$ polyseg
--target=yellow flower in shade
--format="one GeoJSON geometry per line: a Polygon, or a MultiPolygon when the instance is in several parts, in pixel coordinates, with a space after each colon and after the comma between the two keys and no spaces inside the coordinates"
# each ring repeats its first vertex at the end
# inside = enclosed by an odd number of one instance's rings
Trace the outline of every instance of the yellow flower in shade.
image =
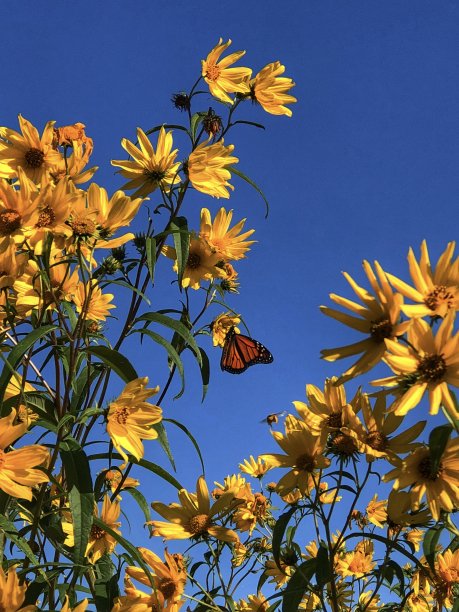
{"type": "Polygon", "coordinates": [[[86,143],[74,141],[72,153],[65,158],[62,156],[57,162],[52,164],[49,170],[49,174],[54,183],[57,183],[67,176],[73,184],[78,185],[86,182],[91,179],[99,167],[95,166],[85,169],[89,162],[89,158],[92,152],[92,140],[88,138],[86,143]],[[91,141],[91,146],[89,146],[88,141],[91,141]]]}
{"type": "Polygon", "coordinates": [[[393,487],[397,490],[409,487],[412,495],[412,510],[418,510],[422,499],[426,495],[427,502],[433,517],[437,521],[440,515],[440,511],[452,512],[459,507],[459,437],[448,442],[434,473],[430,450],[426,445],[419,448],[402,460],[397,460],[395,468],[383,477],[384,482],[395,480],[393,487]]]}
{"type": "Polygon", "coordinates": [[[41,138],[38,131],[30,122],[19,115],[19,123],[22,134],[9,128],[0,127],[0,178],[12,179],[18,176],[18,168],[22,168],[25,174],[36,184],[40,183],[45,173],[61,159],[61,154],[52,147],[54,121],[49,121],[46,125],[41,138]]]}
{"type": "Polygon", "coordinates": [[[36,255],[41,255],[43,252],[44,244],[48,235],[53,235],[55,246],[61,249],[64,248],[66,239],[72,236],[72,231],[67,222],[69,217],[71,202],[76,198],[76,194],[69,191],[67,178],[56,184],[48,183],[42,187],[39,194],[34,202],[38,212],[38,217],[34,226],[33,231],[28,239],[28,243],[33,249],[36,255]]]}
{"type": "Polygon", "coordinates": [[[28,259],[28,254],[23,252],[19,253],[18,254],[16,244],[12,238],[5,238],[0,243],[0,290],[5,289],[12,286],[18,278],[22,276],[28,259]]]}
{"type": "Polygon", "coordinates": [[[252,69],[243,67],[229,67],[240,59],[245,53],[245,51],[238,51],[231,54],[220,60],[221,54],[228,48],[232,41],[228,40],[225,44],[221,37],[218,44],[211,51],[205,60],[202,60],[202,76],[209,86],[210,93],[219,100],[225,102],[232,103],[233,101],[227,94],[236,92],[244,94],[250,93],[247,81],[251,77],[252,69]]]}
{"type": "Polygon", "coordinates": [[[228,167],[238,162],[238,158],[231,155],[234,149],[234,145],[224,146],[224,140],[222,139],[214,144],[209,144],[210,139],[198,145],[190,155],[187,164],[187,170],[190,182],[195,189],[210,196],[220,198],[229,198],[228,188],[234,190],[234,187],[228,182],[231,178],[231,173],[228,167]]]}
{"type": "Polygon", "coordinates": [[[16,396],[21,395],[25,393],[36,391],[35,387],[26,381],[22,381],[22,376],[15,372],[11,378],[6,388],[4,396],[4,400],[6,400],[16,396]]]}
{"type": "Polygon", "coordinates": [[[378,458],[396,457],[401,454],[408,453],[421,444],[414,442],[424,429],[427,421],[420,421],[397,435],[393,435],[403,421],[403,417],[387,411],[385,394],[379,394],[372,410],[368,395],[363,394],[361,401],[363,423],[354,411],[348,408],[346,410],[346,423],[341,431],[355,439],[359,452],[366,454],[368,462],[378,458]]]}
{"type": "Polygon", "coordinates": [[[213,346],[218,346],[223,347],[228,333],[233,328],[236,333],[240,333],[240,329],[236,326],[240,323],[241,318],[228,312],[227,312],[220,315],[212,322],[211,326],[213,342],[213,346]]]}
{"type": "MultiPolygon", "coordinates": [[[[166,557],[164,562],[154,553],[146,548],[140,547],[138,549],[143,560],[151,569],[151,573],[154,583],[154,589],[160,593],[166,604],[175,604],[177,611],[180,606],[186,580],[186,572],[181,555],[177,557],[169,553],[166,548],[164,555],[166,557]]],[[[126,573],[132,578],[147,586],[151,585],[149,578],[143,569],[132,566],[126,567],[126,573]]]]}
{"type": "MultiPolygon", "coordinates": [[[[200,238],[196,238],[192,237],[190,241],[188,258],[185,267],[182,280],[182,287],[189,287],[196,290],[200,288],[200,281],[211,281],[216,278],[225,278],[225,271],[217,265],[221,262],[221,257],[216,253],[212,252],[206,241],[200,238]]],[[[173,268],[177,273],[178,270],[177,256],[175,248],[168,246],[163,246],[162,253],[167,257],[175,260],[173,268]]]]}
{"type": "Polygon", "coordinates": [[[264,574],[269,577],[269,582],[275,583],[275,588],[276,590],[280,588],[286,584],[295,570],[294,566],[288,564],[283,561],[282,556],[279,563],[280,567],[279,567],[274,559],[270,559],[266,561],[265,566],[264,574]]]}
{"type": "Polygon", "coordinates": [[[413,528],[409,529],[405,529],[403,532],[403,536],[405,540],[411,544],[416,552],[419,552],[421,544],[424,539],[425,531],[417,528],[413,528]]]}
{"type": "Polygon", "coordinates": [[[424,571],[417,570],[414,574],[411,581],[412,592],[406,601],[407,609],[411,612],[431,612],[434,608],[435,601],[431,593],[432,590],[431,585],[424,571]]]}
{"type": "Polygon", "coordinates": [[[114,600],[114,604],[110,612],[178,612],[184,603],[183,601],[167,603],[162,594],[158,589],[146,593],[134,587],[130,580],[126,575],[125,580],[125,591],[126,595],[118,597],[114,600]]]}
{"type": "Polygon", "coordinates": [[[29,605],[21,607],[26,595],[27,583],[25,582],[20,583],[19,579],[14,566],[9,567],[7,574],[0,566],[0,610],[3,612],[35,612],[38,608],[34,605],[29,605]]]}
{"type": "MultiPolygon", "coordinates": [[[[337,431],[347,423],[347,415],[346,406],[348,406],[345,389],[342,384],[337,384],[338,380],[335,376],[325,381],[324,391],[321,391],[317,386],[310,384],[306,384],[306,392],[308,403],[298,401],[294,401],[293,403],[297,411],[312,433],[317,436],[327,436],[329,433],[337,431]]],[[[360,391],[358,390],[355,396],[350,402],[350,412],[357,412],[360,408],[360,391]]]]}
{"type": "Polygon", "coordinates": [[[359,285],[346,272],[344,275],[362,304],[353,301],[334,294],[330,294],[330,299],[338,305],[351,311],[353,315],[324,306],[319,307],[323,313],[366,335],[366,338],[354,344],[333,349],[325,349],[321,351],[322,358],[328,361],[334,361],[362,353],[361,357],[340,377],[339,381],[343,382],[366,372],[373,368],[383,357],[386,351],[385,339],[394,339],[404,334],[410,325],[410,321],[399,323],[403,297],[399,294],[394,294],[388,282],[386,274],[379,264],[375,261],[376,276],[368,262],[364,260],[363,265],[374,295],[359,285]]]}
{"type": "Polygon", "coordinates": [[[153,535],[162,537],[166,539],[186,539],[201,536],[212,536],[219,540],[233,543],[239,541],[238,535],[232,530],[216,524],[216,520],[223,518],[233,511],[236,506],[240,504],[231,491],[223,492],[211,507],[207,484],[202,476],[197,480],[197,493],[190,493],[182,488],[178,494],[180,503],[172,503],[167,506],[160,502],[153,502],[151,507],[167,521],[150,521],[146,523],[153,527],[153,535]]]}
{"type": "Polygon", "coordinates": [[[237,279],[238,277],[238,273],[230,263],[225,262],[222,268],[225,273],[225,278],[221,280],[220,285],[221,289],[228,292],[233,293],[239,293],[238,288],[240,284],[237,279]]]}
{"type": "Polygon", "coordinates": [[[264,475],[270,468],[263,459],[259,457],[255,460],[254,456],[250,455],[249,459],[244,459],[243,463],[239,464],[239,467],[241,471],[255,478],[261,479],[264,475]]]}
{"type": "Polygon", "coordinates": [[[375,494],[368,504],[366,510],[366,515],[369,521],[370,522],[378,527],[383,528],[384,524],[387,520],[387,500],[382,500],[378,501],[378,496],[379,495],[375,494]]]}
{"type": "Polygon", "coordinates": [[[63,146],[72,147],[75,142],[87,143],[90,148],[93,148],[93,140],[85,135],[85,124],[78,122],[71,125],[57,127],[53,129],[54,136],[53,139],[53,145],[56,149],[59,146],[63,146]]]}
{"type": "Polygon", "coordinates": [[[429,510],[426,509],[414,510],[416,505],[415,496],[412,491],[402,491],[393,489],[390,493],[387,502],[387,509],[388,523],[393,527],[407,526],[427,524],[431,517],[429,510]]]}
{"type": "Polygon", "coordinates": [[[319,498],[321,504],[329,504],[341,501],[342,497],[338,495],[338,489],[332,489],[331,491],[327,491],[329,486],[327,482],[319,482],[319,489],[320,493],[319,498]]]}
{"type": "Polygon", "coordinates": [[[450,384],[455,387],[459,387],[459,331],[453,336],[455,312],[451,312],[444,318],[435,335],[427,322],[422,319],[414,319],[407,335],[408,343],[403,344],[390,340],[386,340],[388,352],[385,357],[385,361],[396,375],[376,380],[370,384],[377,386],[385,386],[393,389],[398,397],[389,409],[397,415],[405,415],[412,409],[418,405],[426,392],[428,392],[431,416],[437,414],[441,405],[454,418],[459,417],[454,400],[448,385],[450,384]]]}
{"type": "Polygon", "coordinates": [[[376,564],[373,560],[373,551],[364,548],[357,545],[355,550],[345,554],[336,561],[336,572],[344,578],[348,576],[356,578],[363,578],[372,571],[376,564]]]}
{"type": "Polygon", "coordinates": [[[107,431],[114,446],[124,460],[128,462],[128,457],[123,449],[130,453],[139,461],[144,455],[144,448],[141,440],[146,439],[150,440],[158,438],[158,434],[152,426],[162,420],[162,410],[158,406],[147,403],[146,399],[158,393],[159,387],[151,389],[146,388],[148,377],[143,377],[132,380],[128,383],[119,397],[109,405],[107,417],[107,431]]]}
{"type": "Polygon", "coordinates": [[[266,112],[275,115],[283,115],[292,116],[292,111],[286,107],[286,104],[294,103],[298,100],[287,92],[295,85],[292,79],[280,76],[285,72],[285,67],[277,61],[266,65],[249,83],[251,100],[258,102],[266,112]]]}
{"type": "Polygon", "coordinates": [[[459,256],[453,263],[452,259],[455,247],[455,242],[449,242],[445,250],[440,257],[434,270],[432,270],[426,240],[421,243],[421,255],[419,263],[410,247],[408,258],[410,274],[413,280],[414,288],[391,274],[386,274],[394,288],[406,297],[417,303],[413,305],[403,305],[402,310],[409,318],[431,316],[443,317],[451,310],[459,310],[459,256]]]}
{"type": "Polygon", "coordinates": [[[61,612],[86,612],[86,611],[88,604],[88,599],[85,599],[75,606],[76,607],[71,608],[69,602],[67,595],[65,598],[63,607],[61,608],[61,612]]]}
{"type": "MultiPolygon", "coordinates": [[[[109,533],[97,525],[93,523],[90,533],[86,552],[86,556],[91,563],[95,563],[105,554],[112,554],[116,545],[116,539],[109,533]]],[[[102,510],[100,514],[100,520],[108,527],[115,532],[120,535],[121,531],[119,529],[120,523],[118,520],[121,510],[119,500],[111,502],[109,495],[105,495],[102,506],[102,510]]],[[[74,546],[74,528],[70,513],[66,511],[62,514],[61,526],[66,536],[64,544],[70,548],[74,546]]],[[[98,517],[99,513],[97,505],[94,505],[94,516],[98,517]]]]}
{"type": "Polygon", "coordinates": [[[27,431],[28,425],[27,421],[14,425],[17,410],[13,409],[9,415],[0,419],[0,489],[9,495],[18,498],[32,500],[32,487],[49,481],[47,475],[38,467],[46,467],[49,461],[49,452],[47,448],[41,445],[29,445],[16,450],[4,451],[27,431]]]}
{"type": "Polygon", "coordinates": [[[120,483],[122,482],[120,489],[121,490],[128,488],[134,488],[140,485],[140,481],[128,476],[122,481],[123,475],[122,469],[124,469],[125,465],[122,465],[118,468],[114,468],[108,469],[105,473],[105,482],[112,492],[113,493],[117,490],[120,483]]]}
{"type": "Polygon", "coordinates": [[[212,223],[210,211],[205,207],[201,211],[200,237],[205,239],[211,248],[217,252],[224,260],[238,260],[245,257],[245,253],[249,250],[251,245],[256,241],[245,240],[255,232],[255,230],[250,230],[241,234],[246,218],[240,221],[230,229],[233,211],[226,212],[224,208],[220,209],[212,223]]]}
{"type": "Polygon", "coordinates": [[[17,295],[16,304],[17,311],[26,316],[31,313],[33,309],[55,309],[60,302],[73,300],[78,292],[80,283],[78,269],[71,270],[68,260],[61,261],[52,254],[50,260],[49,275],[43,274],[34,260],[29,260],[23,275],[14,284],[14,289],[17,295]]]}
{"type": "Polygon", "coordinates": [[[292,417],[290,423],[294,423],[295,429],[288,427],[284,436],[281,432],[271,431],[272,435],[285,454],[264,454],[260,456],[270,467],[290,468],[289,472],[277,483],[276,491],[281,495],[285,495],[291,492],[297,487],[302,494],[308,494],[316,485],[319,478],[318,471],[330,465],[330,460],[323,455],[325,440],[313,435],[305,423],[292,417]]]}
{"type": "Polygon", "coordinates": [[[110,310],[116,307],[115,305],[110,303],[114,298],[114,294],[103,294],[96,280],[92,278],[90,282],[84,283],[79,283],[75,293],[72,298],[76,306],[76,310],[82,315],[84,319],[91,321],[105,321],[108,315],[110,310]]]}
{"type": "Polygon", "coordinates": [[[355,612],[376,612],[381,609],[380,602],[380,596],[377,594],[373,595],[373,591],[369,590],[364,592],[359,596],[358,605],[355,612]]]}
{"type": "Polygon", "coordinates": [[[267,612],[270,606],[270,602],[264,598],[264,597],[260,591],[257,595],[248,595],[247,600],[243,599],[239,600],[236,604],[236,612],[267,612]]]}
{"type": "Polygon", "coordinates": [[[111,164],[120,168],[119,173],[126,178],[130,179],[122,188],[126,190],[135,189],[134,198],[140,197],[144,198],[158,188],[166,191],[181,181],[178,172],[181,163],[175,161],[178,149],[172,150],[173,143],[172,132],[168,132],[161,126],[158,137],[157,145],[155,150],[146,134],[141,128],[137,128],[137,137],[140,148],[126,138],[122,139],[121,145],[133,159],[129,160],[112,160],[111,164]]]}
{"type": "Polygon", "coordinates": [[[443,553],[438,553],[436,560],[436,574],[440,577],[441,583],[439,590],[443,598],[443,604],[448,607],[453,607],[455,595],[453,589],[457,589],[457,585],[459,584],[459,549],[457,549],[453,552],[450,548],[443,553]]]}
{"type": "Polygon", "coordinates": [[[0,180],[0,240],[7,239],[13,239],[16,244],[21,245],[24,241],[32,233],[32,229],[38,221],[38,211],[35,203],[35,199],[38,193],[35,186],[26,176],[23,170],[19,168],[18,172],[20,189],[16,189],[6,181],[0,180]]]}

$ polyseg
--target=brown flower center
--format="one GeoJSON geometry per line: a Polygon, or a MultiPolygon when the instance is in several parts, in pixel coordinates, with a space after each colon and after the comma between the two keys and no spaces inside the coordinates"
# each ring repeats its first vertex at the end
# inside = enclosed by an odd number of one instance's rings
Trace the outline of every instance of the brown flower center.
{"type": "Polygon", "coordinates": [[[221,70],[219,66],[215,64],[211,64],[207,66],[206,74],[206,78],[210,80],[215,82],[219,77],[221,73],[221,70]]]}
{"type": "Polygon", "coordinates": [[[176,592],[176,583],[170,578],[163,578],[159,583],[157,587],[160,592],[161,592],[165,599],[168,599],[174,596],[176,592]]]}
{"type": "Polygon", "coordinates": [[[102,539],[105,535],[105,531],[96,525],[93,524],[91,528],[90,536],[90,540],[98,540],[102,539]]]}
{"type": "Polygon", "coordinates": [[[146,176],[149,181],[156,185],[157,185],[165,178],[166,174],[165,172],[159,169],[151,170],[145,169],[143,172],[144,176],[146,176]]]}
{"type": "Polygon", "coordinates": [[[340,428],[342,425],[342,413],[341,411],[339,412],[335,412],[331,413],[327,419],[327,425],[332,428],[340,428]]]}
{"type": "Polygon", "coordinates": [[[78,217],[74,217],[68,222],[74,234],[79,237],[89,237],[95,234],[96,228],[96,224],[92,220],[88,218],[78,217]]]}
{"type": "Polygon", "coordinates": [[[380,432],[369,432],[366,437],[366,444],[375,450],[382,452],[387,448],[388,441],[386,436],[380,432]]]}
{"type": "Polygon", "coordinates": [[[39,214],[38,221],[36,224],[36,228],[48,227],[52,225],[56,219],[56,215],[51,207],[47,206],[41,210],[39,214]]]}
{"type": "Polygon", "coordinates": [[[442,379],[447,371],[447,367],[443,357],[443,355],[434,354],[425,356],[420,360],[417,371],[423,381],[428,383],[432,382],[436,382],[442,379]]]}
{"type": "Polygon", "coordinates": [[[371,337],[376,343],[380,343],[384,342],[384,339],[393,337],[393,326],[389,319],[381,319],[380,321],[371,321],[370,333],[371,337]]]}
{"type": "Polygon", "coordinates": [[[352,437],[340,432],[335,436],[334,436],[331,442],[332,447],[335,452],[342,455],[351,456],[357,451],[357,447],[355,441],[352,437]]]}
{"type": "Polygon", "coordinates": [[[191,518],[189,522],[186,527],[187,530],[194,535],[200,535],[206,532],[211,525],[212,524],[210,518],[207,514],[200,514],[191,518]]]}
{"type": "Polygon", "coordinates": [[[192,253],[188,255],[187,263],[187,267],[191,269],[195,269],[199,268],[201,261],[201,257],[196,253],[192,253]]]}
{"type": "Polygon", "coordinates": [[[440,462],[436,471],[437,472],[433,472],[433,466],[431,460],[430,455],[428,455],[422,458],[417,467],[417,469],[422,478],[429,480],[434,481],[442,474],[443,470],[443,466],[441,462],[440,462]]]}
{"type": "Polygon", "coordinates": [[[454,305],[454,295],[447,286],[441,285],[436,285],[427,295],[424,299],[425,305],[431,310],[435,312],[441,305],[446,304],[448,308],[452,308],[454,305]]]}
{"type": "Polygon", "coordinates": [[[126,423],[130,413],[129,408],[125,406],[117,406],[115,412],[113,416],[113,419],[117,421],[118,423],[123,425],[126,423]]]}
{"type": "Polygon", "coordinates": [[[310,473],[314,471],[315,466],[315,462],[312,456],[308,454],[304,454],[297,457],[295,462],[296,468],[300,470],[305,471],[310,473]]]}
{"type": "Polygon", "coordinates": [[[4,209],[0,214],[0,236],[5,236],[10,235],[20,228],[22,219],[20,214],[16,210],[10,209],[4,209]]]}
{"type": "Polygon", "coordinates": [[[25,159],[26,163],[29,168],[37,168],[41,167],[44,161],[44,157],[45,157],[44,153],[40,149],[32,147],[25,154],[25,159]]]}

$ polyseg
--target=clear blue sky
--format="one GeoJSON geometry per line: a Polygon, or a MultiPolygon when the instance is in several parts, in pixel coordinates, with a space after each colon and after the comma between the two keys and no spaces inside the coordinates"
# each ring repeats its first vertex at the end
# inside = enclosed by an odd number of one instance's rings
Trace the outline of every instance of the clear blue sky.
{"type": "MultiPolygon", "coordinates": [[[[165,415],[184,421],[198,439],[205,456],[209,481],[222,480],[245,456],[275,450],[269,434],[258,422],[268,413],[291,408],[291,400],[304,399],[304,385],[309,382],[322,386],[325,377],[341,373],[350,363],[328,364],[319,360],[319,349],[356,341],[355,334],[319,313],[319,304],[329,304],[328,292],[353,296],[340,271],[345,270],[362,282],[361,260],[378,260],[386,269],[409,280],[405,257],[411,244],[418,254],[421,240],[426,238],[434,260],[456,235],[459,188],[459,3],[447,1],[300,0],[281,3],[270,0],[232,3],[142,1],[81,2],[24,1],[2,5],[1,124],[16,128],[18,112],[41,128],[49,118],[61,125],[82,121],[95,143],[93,161],[101,167],[94,180],[112,192],[123,184],[108,161],[125,157],[119,139],[135,139],[135,129],[183,119],[170,103],[171,93],[190,88],[200,71],[200,61],[221,37],[233,39],[233,50],[247,49],[243,63],[257,71],[270,61],[280,60],[296,83],[293,118],[271,116],[247,104],[243,117],[265,123],[266,131],[239,127],[226,142],[235,142],[240,168],[261,185],[271,203],[271,214],[265,222],[263,204],[256,193],[236,179],[230,202],[195,196],[183,212],[197,228],[201,205],[216,212],[221,205],[235,209],[235,218],[248,217],[247,226],[256,228],[257,245],[239,266],[241,291],[230,303],[246,317],[251,333],[273,351],[274,364],[250,368],[242,377],[219,372],[219,352],[205,339],[201,342],[212,357],[211,390],[202,406],[198,389],[190,381],[199,375],[194,363],[187,361],[189,386],[183,400],[164,402],[165,415]]],[[[199,463],[183,436],[171,436],[181,481],[192,488],[199,473],[199,463]]],[[[166,364],[160,353],[130,349],[139,373],[162,385],[166,377],[166,364]]],[[[172,488],[162,491],[156,481],[148,499],[176,500],[172,488]]],[[[170,299],[155,298],[157,307],[177,307],[178,295],[170,291],[170,299]]],[[[167,285],[172,278],[169,261],[164,261],[161,279],[167,285]]],[[[154,449],[149,458],[166,462],[154,449]]],[[[203,97],[203,109],[213,102],[203,97]]]]}

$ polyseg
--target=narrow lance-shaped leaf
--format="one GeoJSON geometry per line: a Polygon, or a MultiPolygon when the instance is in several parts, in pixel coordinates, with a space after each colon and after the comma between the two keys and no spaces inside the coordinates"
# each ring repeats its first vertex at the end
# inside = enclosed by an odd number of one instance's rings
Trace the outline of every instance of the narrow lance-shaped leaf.
{"type": "Polygon", "coordinates": [[[145,240],[145,251],[147,262],[147,266],[152,284],[154,284],[154,276],[156,261],[156,242],[154,238],[148,235],[145,240]]]}
{"type": "Polygon", "coordinates": [[[20,549],[29,560],[33,566],[37,568],[42,577],[47,581],[48,580],[45,572],[40,566],[39,561],[30,547],[26,539],[20,536],[14,524],[1,514],[0,515],[0,531],[20,549]]]}
{"type": "Polygon", "coordinates": [[[273,531],[272,542],[272,546],[273,556],[277,566],[280,568],[280,551],[282,542],[289,522],[292,515],[296,512],[296,508],[292,507],[286,512],[280,516],[275,525],[273,531]]]}
{"type": "Polygon", "coordinates": [[[116,350],[103,346],[92,346],[85,348],[86,352],[96,356],[114,371],[127,383],[139,377],[135,369],[127,358],[116,350]]]}
{"type": "MultiPolygon", "coordinates": [[[[11,349],[6,360],[0,351],[0,357],[4,362],[4,366],[0,378],[0,403],[3,398],[7,386],[14,373],[27,352],[36,342],[44,337],[51,331],[57,329],[57,326],[53,325],[44,325],[32,331],[15,346],[11,349]]],[[[3,406],[0,406],[0,417],[6,416],[6,412],[3,406]]]]}
{"type": "Polygon", "coordinates": [[[437,474],[440,465],[441,459],[451,434],[453,429],[451,425],[444,425],[436,427],[432,430],[429,436],[430,464],[430,469],[432,474],[437,474]]]}
{"type": "Polygon", "coordinates": [[[188,229],[187,220],[185,217],[176,217],[170,224],[170,228],[173,234],[174,244],[176,252],[178,280],[180,291],[182,290],[182,281],[184,272],[188,259],[189,254],[190,236],[188,229]]]}
{"type": "Polygon", "coordinates": [[[246,175],[238,169],[233,166],[228,166],[227,169],[232,173],[238,176],[252,186],[260,195],[265,202],[266,210],[265,218],[267,218],[269,213],[269,204],[267,199],[260,187],[251,179],[246,175]]]}
{"type": "Polygon", "coordinates": [[[302,563],[291,577],[283,594],[283,599],[282,612],[296,612],[300,609],[299,605],[310,582],[312,577],[316,571],[317,563],[317,559],[313,558],[302,563]]]}
{"type": "Polygon", "coordinates": [[[202,474],[205,475],[205,470],[204,463],[200,449],[198,444],[196,440],[189,430],[181,423],[173,419],[169,418],[167,419],[163,419],[163,421],[171,423],[175,425],[185,433],[190,440],[194,447],[198,455],[201,465],[202,470],[202,474]]]}

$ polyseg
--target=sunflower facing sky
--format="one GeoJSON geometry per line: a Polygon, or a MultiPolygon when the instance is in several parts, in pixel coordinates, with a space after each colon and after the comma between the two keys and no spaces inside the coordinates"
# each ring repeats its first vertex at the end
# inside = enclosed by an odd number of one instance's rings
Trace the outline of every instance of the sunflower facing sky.
{"type": "Polygon", "coordinates": [[[255,77],[249,81],[250,93],[252,100],[259,103],[266,112],[275,115],[281,115],[292,116],[292,111],[285,105],[294,103],[298,100],[287,92],[295,85],[292,79],[280,76],[285,72],[285,67],[278,61],[266,65],[255,77]]]}
{"type": "Polygon", "coordinates": [[[240,221],[230,229],[233,214],[233,210],[227,211],[222,206],[216,215],[213,221],[212,220],[210,211],[206,208],[201,209],[200,237],[205,239],[211,248],[216,252],[225,260],[238,260],[244,258],[246,253],[255,241],[246,239],[253,234],[255,230],[251,230],[241,233],[246,220],[245,218],[240,221]]]}
{"type": "Polygon", "coordinates": [[[223,102],[234,103],[228,93],[236,93],[249,94],[249,87],[247,81],[250,77],[252,72],[251,68],[241,67],[229,67],[238,61],[245,53],[245,51],[238,51],[231,54],[220,60],[220,55],[231,45],[231,39],[224,43],[221,37],[218,43],[210,52],[204,61],[202,59],[202,76],[208,85],[211,94],[216,98],[223,102]]]}
{"type": "Polygon", "coordinates": [[[210,145],[210,138],[196,147],[189,156],[187,164],[187,170],[190,181],[193,187],[197,190],[210,196],[220,198],[229,198],[229,193],[228,188],[234,191],[234,187],[228,182],[231,178],[231,173],[228,167],[238,162],[238,158],[232,155],[234,149],[234,145],[229,145],[225,146],[223,139],[210,145]]]}
{"type": "Polygon", "coordinates": [[[178,171],[181,163],[175,161],[178,149],[172,150],[173,143],[172,132],[161,127],[159,132],[156,151],[144,131],[138,127],[137,134],[139,147],[124,137],[120,143],[133,160],[112,160],[111,164],[120,168],[119,173],[126,178],[130,179],[122,188],[126,190],[135,189],[132,198],[145,197],[160,187],[166,191],[174,185],[180,182],[178,171]]]}

